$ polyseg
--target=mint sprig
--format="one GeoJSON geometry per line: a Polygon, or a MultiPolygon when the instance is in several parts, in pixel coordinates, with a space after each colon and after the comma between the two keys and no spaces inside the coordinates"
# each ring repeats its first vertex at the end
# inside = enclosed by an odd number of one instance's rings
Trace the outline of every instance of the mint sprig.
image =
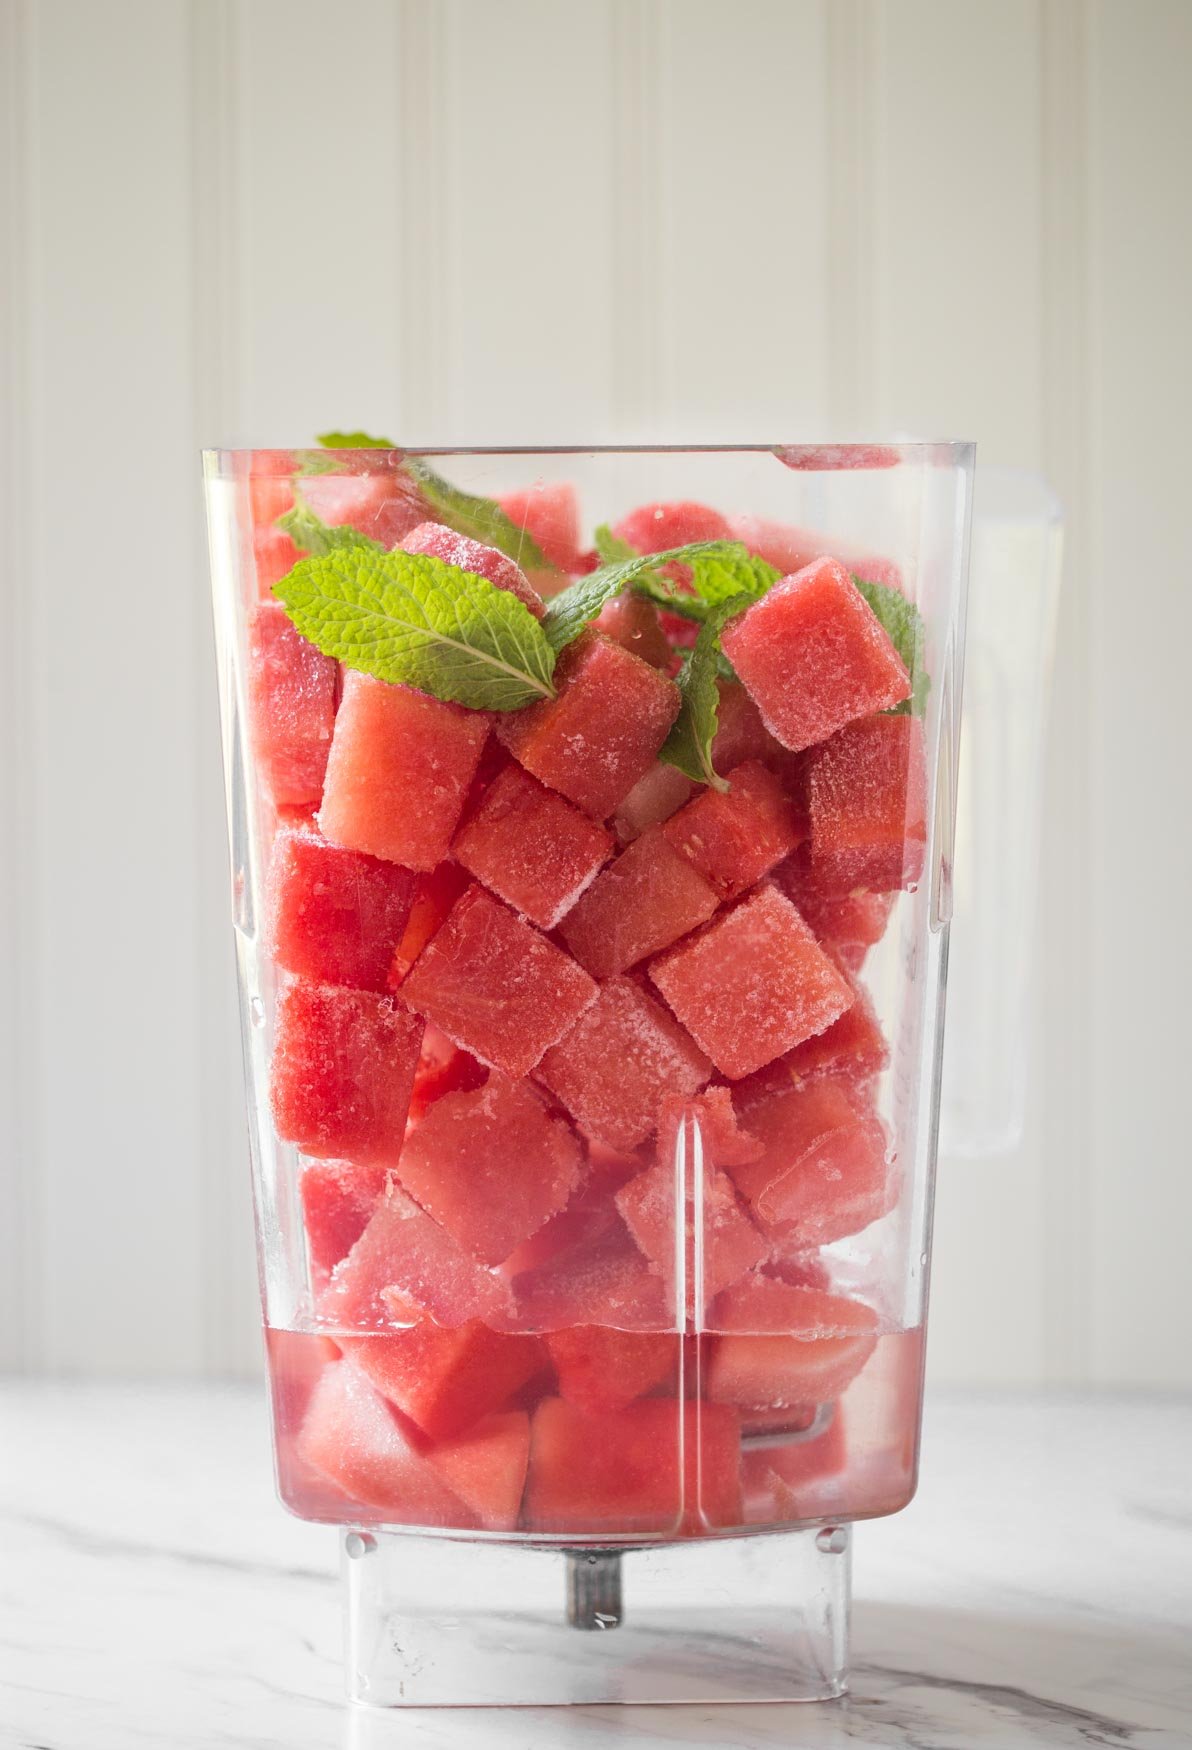
{"type": "Polygon", "coordinates": [[[317,441],[321,447],[332,449],[393,449],[398,448],[389,439],[372,436],[361,431],[351,432],[342,432],[334,431],[318,435],[317,441]]]}
{"type": "Polygon", "coordinates": [[[594,529],[593,545],[603,565],[618,563],[637,556],[637,550],[627,542],[613,534],[608,524],[601,524],[594,529]]]}
{"type": "Polygon", "coordinates": [[[543,625],[550,642],[559,651],[575,638],[608,601],[631,586],[671,610],[702,621],[707,617],[708,609],[731,596],[746,594],[752,601],[760,591],[757,563],[740,542],[704,541],[646,555],[636,555],[610,563],[580,579],[551,600],[543,625]],[[691,567],[694,596],[675,587],[673,594],[658,568],[677,562],[691,567]],[[736,591],[727,587],[733,576],[739,581],[736,591]]]}
{"type": "Polygon", "coordinates": [[[555,694],[551,678],[556,656],[535,617],[514,594],[431,555],[381,550],[356,542],[301,561],[273,587],[298,631],[325,653],[384,681],[403,683],[472,708],[507,711],[555,694]]]}
{"type": "Polygon", "coordinates": [[[402,467],[418,487],[437,519],[460,534],[500,550],[526,570],[554,570],[529,532],[518,526],[494,500],[464,492],[437,473],[422,458],[407,456],[402,467]]]}
{"type": "Polygon", "coordinates": [[[305,502],[296,491],[294,507],[276,519],[276,526],[283,530],[300,550],[309,555],[321,557],[333,551],[361,546],[378,553],[385,550],[380,543],[352,527],[326,524],[305,502]]]}
{"type": "Polygon", "coordinates": [[[923,714],[931,681],[925,667],[926,634],[923,619],[915,605],[897,588],[864,579],[854,574],[853,581],[890,638],[911,679],[912,689],[911,696],[892,709],[896,713],[923,714]]]}
{"type": "Polygon", "coordinates": [[[725,598],[709,609],[689,658],[677,678],[682,700],[680,711],[658,756],[691,778],[723,792],[729,790],[728,782],[715,771],[712,760],[712,746],[718,727],[719,695],[717,685],[722,660],[719,647],[720,634],[727,621],[751,605],[756,598],[748,592],[725,598]]]}

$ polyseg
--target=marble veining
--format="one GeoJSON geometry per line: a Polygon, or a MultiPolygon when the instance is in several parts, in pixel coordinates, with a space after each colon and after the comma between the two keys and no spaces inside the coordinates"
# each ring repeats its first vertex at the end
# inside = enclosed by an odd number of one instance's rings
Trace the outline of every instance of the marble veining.
{"type": "Polygon", "coordinates": [[[1119,1397],[943,1397],[929,1406],[921,1495],[902,1516],[857,1528],[852,1695],[830,1704],[374,1712],[342,1705],[335,1533],[290,1519],[271,1497],[264,1402],[253,1388],[8,1384],[0,1390],[0,1750],[536,1750],[662,1750],[687,1743],[743,1750],[785,1746],[897,1745],[903,1750],[1008,1750],[1100,1746],[1113,1750],[1192,1750],[1192,1404],[1119,1397]]]}

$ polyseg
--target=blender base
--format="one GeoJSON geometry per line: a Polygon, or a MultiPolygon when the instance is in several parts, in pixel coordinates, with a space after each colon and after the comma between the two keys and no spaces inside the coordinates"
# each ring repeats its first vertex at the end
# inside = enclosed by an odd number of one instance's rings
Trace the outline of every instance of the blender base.
{"type": "Polygon", "coordinates": [[[342,1534],[348,1692],[352,1702],[379,1707],[687,1703],[817,1700],[841,1696],[847,1687],[850,1529],[841,1526],[738,1538],[697,1540],[614,1549],[457,1541],[382,1531],[347,1530],[342,1534]]]}

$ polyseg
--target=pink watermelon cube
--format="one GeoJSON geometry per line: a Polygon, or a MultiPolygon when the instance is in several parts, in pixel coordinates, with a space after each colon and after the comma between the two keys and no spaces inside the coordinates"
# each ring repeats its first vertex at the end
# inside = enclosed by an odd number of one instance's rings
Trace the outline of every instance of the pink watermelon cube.
{"type": "Polygon", "coordinates": [[[631,843],[650,827],[670,818],[694,793],[696,785],[676,767],[657,760],[621,801],[613,817],[613,826],[621,845],[631,843]]]}
{"type": "Polygon", "coordinates": [[[621,972],[666,947],[711,918],[718,904],[718,894],[701,873],[663,836],[664,828],[651,828],[631,843],[598,877],[563,920],[560,933],[576,959],[596,977],[608,977],[621,972]]]}
{"type": "Polygon", "coordinates": [[[560,1396],[570,1404],[593,1415],[620,1410],[664,1382],[678,1393],[681,1339],[676,1333],[621,1331],[602,1325],[573,1326],[546,1336],[545,1342],[557,1375],[560,1396]]]}
{"type": "Polygon", "coordinates": [[[629,1151],[653,1135],[661,1103],[668,1093],[692,1094],[709,1078],[710,1064],[676,1020],[633,981],[620,976],[601,985],[598,996],[561,1041],[545,1053],[536,1073],[586,1133],[613,1149],[629,1151]]]}
{"type": "Polygon", "coordinates": [[[427,1454],[427,1460],[455,1495],[462,1499],[484,1531],[513,1531],[518,1523],[527,1472],[530,1441],[530,1418],[525,1410],[513,1410],[489,1416],[462,1434],[435,1446],[427,1454]]]}
{"type": "Polygon", "coordinates": [[[611,640],[589,629],[565,648],[555,668],[556,697],[500,716],[497,734],[514,757],[531,773],[596,819],[606,819],[651,766],[679,710],[680,694],[672,681],[611,640]]]}
{"type": "Polygon", "coordinates": [[[733,538],[740,541],[784,575],[789,575],[824,557],[834,557],[854,575],[901,590],[904,583],[900,569],[894,561],[815,530],[749,516],[735,516],[729,519],[733,538]]]}
{"type": "Polygon", "coordinates": [[[279,994],[271,1075],[271,1105],[278,1136],[313,1156],[349,1160],[359,1166],[395,1164],[401,1151],[423,1028],[421,1020],[386,995],[286,978],[279,994]]]}
{"type": "Polygon", "coordinates": [[[362,1233],[385,1187],[387,1169],[383,1166],[357,1166],[347,1161],[317,1160],[304,1167],[299,1184],[308,1248],[316,1282],[321,1286],[339,1261],[345,1257],[362,1233]]]}
{"type": "Polygon", "coordinates": [[[254,528],[252,541],[258,596],[264,600],[270,600],[273,587],[291,571],[303,555],[291,539],[282,529],[274,527],[254,528]]]}
{"type": "Polygon", "coordinates": [[[704,1161],[716,1167],[743,1165],[760,1158],[765,1146],[740,1124],[729,1088],[717,1085],[705,1088],[702,1093],[692,1096],[669,1094],[659,1109],[657,1155],[659,1160],[674,1160],[680,1145],[680,1129],[685,1125],[698,1129],[704,1161]]]}
{"type": "Polygon", "coordinates": [[[480,1521],[417,1448],[386,1402],[351,1362],[344,1360],[326,1367],[314,1389],[297,1442],[298,1458],[333,1484],[360,1507],[373,1510],[388,1523],[473,1529],[480,1521]]]}
{"type": "Polygon", "coordinates": [[[446,920],[452,908],[471,883],[468,873],[453,861],[445,861],[418,876],[409,918],[395,950],[389,976],[389,988],[398,988],[429,941],[446,920]]]}
{"type": "Polygon", "coordinates": [[[739,1418],[729,1406],[671,1399],[642,1399],[619,1411],[593,1416],[558,1397],[541,1401],[532,1420],[530,1464],[524,1506],[525,1528],[540,1533],[631,1535],[637,1533],[731,1527],[741,1522],[739,1418]]]}
{"type": "MultiPolygon", "coordinates": [[[[770,1068],[781,1069],[795,1085],[812,1077],[828,1074],[846,1077],[857,1083],[868,1082],[885,1068],[889,1058],[888,1047],[872,1003],[864,989],[854,980],[850,979],[854,995],[854,1002],[840,1017],[821,1033],[803,1041],[770,1068]]],[[[769,1075],[769,1069],[759,1074],[769,1075]]]]}
{"type": "Polygon", "coordinates": [[[616,1192],[616,1204],[628,1228],[653,1270],[660,1276],[670,1296],[677,1281],[681,1240],[685,1248],[683,1271],[687,1287],[687,1310],[701,1321],[709,1300],[762,1262],[768,1253],[769,1243],[748,1218],[737,1199],[731,1178],[709,1165],[704,1166],[702,1207],[696,1207],[689,1182],[684,1236],[677,1231],[679,1174],[673,1158],[662,1158],[616,1192]]]}
{"type": "Polygon", "coordinates": [[[717,773],[723,775],[746,761],[761,760],[772,764],[789,759],[787,752],[767,729],[753,700],[740,682],[721,679],[717,682],[718,698],[717,730],[712,745],[712,763],[717,773]]]}
{"type": "Polygon", "coordinates": [[[438,700],[409,687],[386,683],[358,671],[347,670],[328,763],[319,824],[326,838],[341,846],[391,860],[418,871],[430,871],[446,857],[489,732],[489,716],[438,700]]]}
{"type": "Polygon", "coordinates": [[[263,602],[249,612],[247,689],[249,737],[255,765],[273,801],[279,805],[317,803],[322,794],[336,713],[338,666],[296,630],[279,602],[263,602]]]}
{"type": "Polygon", "coordinates": [[[341,475],[329,474],[305,476],[301,484],[302,494],[310,508],[326,523],[332,526],[349,526],[377,541],[384,547],[392,548],[428,517],[427,505],[418,489],[403,471],[386,468],[363,474],[341,475]]]}
{"type": "Polygon", "coordinates": [[[397,1185],[391,1177],[360,1239],[336,1269],[329,1287],[318,1303],[319,1317],[329,1326],[340,1329],[382,1330],[413,1322],[423,1314],[448,1328],[479,1320],[498,1325],[514,1313],[514,1300],[507,1284],[487,1271],[397,1185]]]}
{"type": "Polygon", "coordinates": [[[476,1320],[448,1329],[425,1320],[405,1330],[343,1339],[342,1346],[380,1394],[413,1422],[428,1439],[438,1441],[452,1438],[494,1412],[504,1409],[515,1395],[549,1363],[542,1341],[533,1336],[496,1332],[476,1320]]]}
{"type": "Polygon", "coordinates": [[[767,1278],[758,1278],[722,1293],[713,1311],[713,1327],[723,1332],[713,1343],[706,1376],[706,1392],[710,1401],[756,1410],[834,1402],[866,1364],[877,1345],[877,1315],[863,1303],[813,1288],[795,1287],[767,1278]]]}
{"type": "Polygon", "coordinates": [[[776,871],[776,881],[798,909],[821,943],[843,967],[854,973],[859,972],[870,948],[883,938],[895,900],[894,891],[878,893],[859,888],[841,896],[828,896],[821,892],[810,869],[810,845],[806,845],[776,871]]]}
{"type": "Polygon", "coordinates": [[[660,828],[663,839],[703,877],[721,898],[733,898],[751,887],[793,851],[801,836],[801,824],[779,778],[759,761],[749,761],[730,770],[728,792],[706,788],[660,828]]]}
{"type": "Polygon", "coordinates": [[[549,1332],[594,1324],[625,1331],[665,1332],[675,1330],[676,1316],[664,1293],[662,1283],[631,1238],[606,1192],[597,1197],[582,1193],[575,1203],[540,1231],[502,1270],[510,1273],[517,1297],[517,1329],[549,1332]],[[514,1273],[510,1267],[516,1262],[523,1266],[514,1273]]]}
{"type": "Polygon", "coordinates": [[[550,483],[539,481],[527,488],[500,495],[497,501],[515,525],[528,533],[549,563],[564,572],[574,572],[580,568],[580,515],[577,491],[571,482],[550,483]]]}
{"type": "Polygon", "coordinates": [[[404,551],[414,554],[429,554],[465,572],[480,576],[517,597],[535,617],[541,619],[546,611],[544,602],[519,565],[499,550],[461,535],[439,523],[424,521],[402,538],[401,545],[404,551]]]}
{"type": "Polygon", "coordinates": [[[722,635],[722,648],[756,703],[766,726],[786,748],[797,751],[822,741],[848,722],[899,703],[911,694],[910,678],[891,640],[843,566],[833,559],[821,559],[777,583],[765,596],[727,624],[722,635]]]}
{"type": "Polygon", "coordinates": [[[917,718],[903,714],[871,716],[849,725],[808,756],[806,781],[811,824],[811,878],[822,894],[849,895],[859,888],[879,892],[915,887],[922,874],[927,833],[927,783],[922,724],[917,718]]]}
{"type": "Polygon", "coordinates": [[[559,1041],[597,996],[597,985],[573,959],[476,885],[463,894],[400,988],[402,1000],[433,1023],[454,1042],[490,1066],[514,1077],[528,1074],[547,1048],[559,1041]]]}
{"type": "Polygon", "coordinates": [[[546,931],[555,927],[583,893],[614,849],[613,835],[513,763],[494,780],[475,812],[455,836],[453,857],[489,889],[546,931]]]}
{"type": "Polygon", "coordinates": [[[480,1088],[488,1078],[489,1070],[475,1058],[458,1048],[435,1027],[427,1025],[423,1037],[410,1105],[410,1122],[416,1125],[433,1105],[447,1094],[480,1088]]]}
{"type": "Polygon", "coordinates": [[[793,905],[772,887],[762,887],[693,937],[651,963],[650,975],[669,1005],[723,1075],[736,1079],[749,1074],[833,1022],[854,1000],[850,986],[816,941],[793,905]]]}
{"type": "Polygon", "coordinates": [[[643,597],[631,593],[615,597],[604,606],[594,623],[600,632],[654,667],[668,673],[674,665],[674,653],[661,622],[657,608],[643,597]]]}
{"type": "Polygon", "coordinates": [[[580,1179],[581,1147],[567,1124],[550,1116],[531,1087],[493,1072],[480,1089],[446,1094],[434,1104],[408,1137],[397,1172],[402,1185],[473,1257],[495,1266],[565,1205],[580,1179]]]}
{"type": "Polygon", "coordinates": [[[693,501],[645,504],[631,511],[613,526],[612,533],[616,538],[629,544],[637,553],[650,554],[699,541],[734,539],[728,521],[713,508],[693,501]]]}
{"type": "Polygon", "coordinates": [[[385,991],[394,950],[403,932],[412,903],[415,876],[402,866],[328,844],[316,831],[282,831],[275,840],[266,893],[266,941],[275,963],[288,971],[324,983],[385,991]]]}
{"type": "Polygon", "coordinates": [[[857,1232],[889,1209],[896,1182],[887,1165],[885,1132],[879,1119],[867,1108],[847,1078],[827,1075],[779,1092],[746,1092],[742,1097],[742,1120],[765,1146],[765,1154],[755,1162],[733,1168],[733,1179],[760,1221],[790,1226],[802,1247],[818,1246],[857,1232]]]}

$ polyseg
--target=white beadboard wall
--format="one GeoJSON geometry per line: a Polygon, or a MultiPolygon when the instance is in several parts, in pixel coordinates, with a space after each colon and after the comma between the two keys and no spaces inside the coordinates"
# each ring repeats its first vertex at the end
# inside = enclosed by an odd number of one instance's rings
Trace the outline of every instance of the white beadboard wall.
{"type": "Polygon", "coordinates": [[[1192,856],[1187,759],[1192,351],[1189,346],[1192,5],[1182,0],[474,0],[0,0],[0,201],[3,207],[0,495],[4,530],[0,1092],[0,1365],[28,1371],[233,1373],[257,1368],[258,1347],[197,462],[201,443],[292,443],[336,422],[391,430],[409,441],[786,437],[889,428],[977,438],[984,461],[1043,469],[1065,500],[1070,526],[1048,791],[1033,1092],[1027,1141],[1006,1160],[941,1163],[931,1362],[936,1378],[978,1382],[1192,1384],[1187,1288],[1192,1182],[1187,1110],[1192,856]]]}

